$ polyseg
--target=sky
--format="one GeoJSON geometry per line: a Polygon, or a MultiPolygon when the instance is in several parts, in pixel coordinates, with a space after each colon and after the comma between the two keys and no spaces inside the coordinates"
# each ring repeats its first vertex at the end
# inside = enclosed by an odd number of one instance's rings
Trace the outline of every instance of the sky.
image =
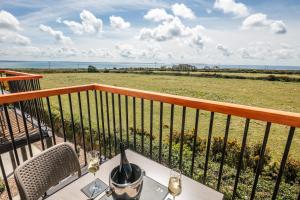
{"type": "Polygon", "coordinates": [[[74,61],[125,62],[199,63],[208,64],[264,65],[277,65],[300,66],[300,0],[199,0],[177,1],[145,0],[87,0],[83,1],[75,0],[0,0],[0,60],[74,61]]]}

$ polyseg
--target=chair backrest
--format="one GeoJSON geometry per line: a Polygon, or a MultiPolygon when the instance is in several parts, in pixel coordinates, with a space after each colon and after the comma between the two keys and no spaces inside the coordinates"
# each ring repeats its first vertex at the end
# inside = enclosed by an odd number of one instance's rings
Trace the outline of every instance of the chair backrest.
{"type": "Polygon", "coordinates": [[[38,155],[33,157],[17,167],[14,173],[17,186],[18,187],[20,196],[22,200],[36,200],[43,196],[50,188],[58,184],[62,180],[74,173],[77,172],[79,177],[81,176],[81,170],[78,158],[75,151],[71,145],[71,144],[65,142],[54,146],[42,152],[38,155]]]}

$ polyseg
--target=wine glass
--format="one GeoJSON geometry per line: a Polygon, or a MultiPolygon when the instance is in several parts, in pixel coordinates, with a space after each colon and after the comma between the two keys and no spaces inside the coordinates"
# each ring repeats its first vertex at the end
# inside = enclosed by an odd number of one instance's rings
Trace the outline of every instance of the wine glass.
{"type": "Polygon", "coordinates": [[[88,158],[88,171],[94,175],[94,182],[89,189],[90,193],[91,191],[91,196],[92,196],[100,190],[100,185],[97,184],[96,177],[96,173],[99,169],[100,165],[99,152],[94,150],[93,150],[89,152],[87,156],[88,158]]]}
{"type": "Polygon", "coordinates": [[[181,181],[181,171],[177,169],[171,169],[170,174],[169,182],[168,186],[168,190],[171,195],[173,196],[173,200],[175,200],[175,197],[180,195],[182,190],[181,181]]]}

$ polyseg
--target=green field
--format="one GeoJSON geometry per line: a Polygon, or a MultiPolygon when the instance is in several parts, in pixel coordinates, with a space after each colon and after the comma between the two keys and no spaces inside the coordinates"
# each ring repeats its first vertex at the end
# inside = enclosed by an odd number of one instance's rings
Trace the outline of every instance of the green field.
{"type": "MultiPolygon", "coordinates": [[[[58,73],[56,74],[43,74],[44,78],[41,81],[42,88],[49,88],[96,83],[147,90],[211,100],[241,104],[295,112],[300,112],[300,83],[263,81],[257,80],[249,80],[227,79],[171,76],[106,73],[58,73]]],[[[274,160],[280,160],[284,149],[289,128],[281,125],[272,125],[268,145],[274,160]]],[[[266,122],[251,121],[247,143],[250,144],[261,143],[263,136],[266,122]]],[[[237,139],[240,143],[242,138],[245,119],[233,117],[230,129],[229,139],[237,139]]],[[[213,132],[213,136],[223,136],[226,123],[226,115],[216,113],[215,118],[213,132]]],[[[201,111],[199,126],[199,136],[206,139],[208,132],[210,112],[201,111]]],[[[164,105],[163,132],[163,137],[166,141],[169,133],[170,109],[170,105],[164,105]]],[[[295,158],[300,159],[300,139],[299,130],[297,128],[290,153],[295,158]]],[[[195,118],[195,110],[187,109],[186,124],[186,131],[193,129],[195,118]]],[[[181,112],[182,108],[175,106],[174,131],[180,132],[181,122],[181,112]]],[[[154,134],[158,136],[159,118],[159,103],[154,103],[154,134]]],[[[96,128],[94,95],[90,92],[92,127],[96,128]]],[[[149,131],[149,101],[145,101],[145,130],[149,131]]],[[[62,96],[65,118],[70,119],[67,95],[62,96]]],[[[140,105],[140,101],[138,98],[136,102],[137,116],[137,128],[141,128],[140,105]]],[[[73,99],[75,120],[79,120],[77,101],[77,96],[72,95],[73,99]]],[[[132,103],[132,99],[129,97],[129,122],[131,128],[133,126],[132,103]]],[[[85,125],[87,124],[86,95],[82,93],[85,125]]],[[[119,128],[118,115],[118,100],[115,94],[116,127],[119,128]]],[[[51,100],[54,110],[58,111],[57,97],[52,97],[51,100]]],[[[124,97],[122,97],[122,108],[123,130],[125,117],[124,110],[124,97]]],[[[109,106],[111,103],[111,96],[109,93],[109,106]]],[[[112,112],[111,105],[110,107],[110,115],[112,112]]],[[[113,125],[110,121],[112,130],[113,125]]]]}
{"type": "MultiPolygon", "coordinates": [[[[230,72],[208,72],[210,71],[204,72],[185,72],[167,71],[162,72],[165,73],[170,74],[174,73],[189,74],[216,74],[232,76],[252,77],[267,77],[271,75],[276,76],[274,77],[287,76],[293,78],[300,78],[300,74],[276,74],[258,73],[248,73],[242,72],[244,73],[230,72]]],[[[152,71],[155,73],[161,73],[161,71],[152,71]]]]}

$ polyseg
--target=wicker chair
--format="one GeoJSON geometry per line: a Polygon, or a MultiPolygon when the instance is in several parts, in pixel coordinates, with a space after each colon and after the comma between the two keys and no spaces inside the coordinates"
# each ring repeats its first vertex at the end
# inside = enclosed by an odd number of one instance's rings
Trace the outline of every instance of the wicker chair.
{"type": "Polygon", "coordinates": [[[61,181],[71,175],[77,172],[79,178],[81,175],[81,170],[79,162],[76,153],[71,145],[71,144],[65,142],[54,146],[42,152],[38,155],[33,157],[17,167],[14,173],[17,186],[20,194],[21,200],[36,200],[42,198],[47,191],[52,187],[56,185],[61,181]]]}

